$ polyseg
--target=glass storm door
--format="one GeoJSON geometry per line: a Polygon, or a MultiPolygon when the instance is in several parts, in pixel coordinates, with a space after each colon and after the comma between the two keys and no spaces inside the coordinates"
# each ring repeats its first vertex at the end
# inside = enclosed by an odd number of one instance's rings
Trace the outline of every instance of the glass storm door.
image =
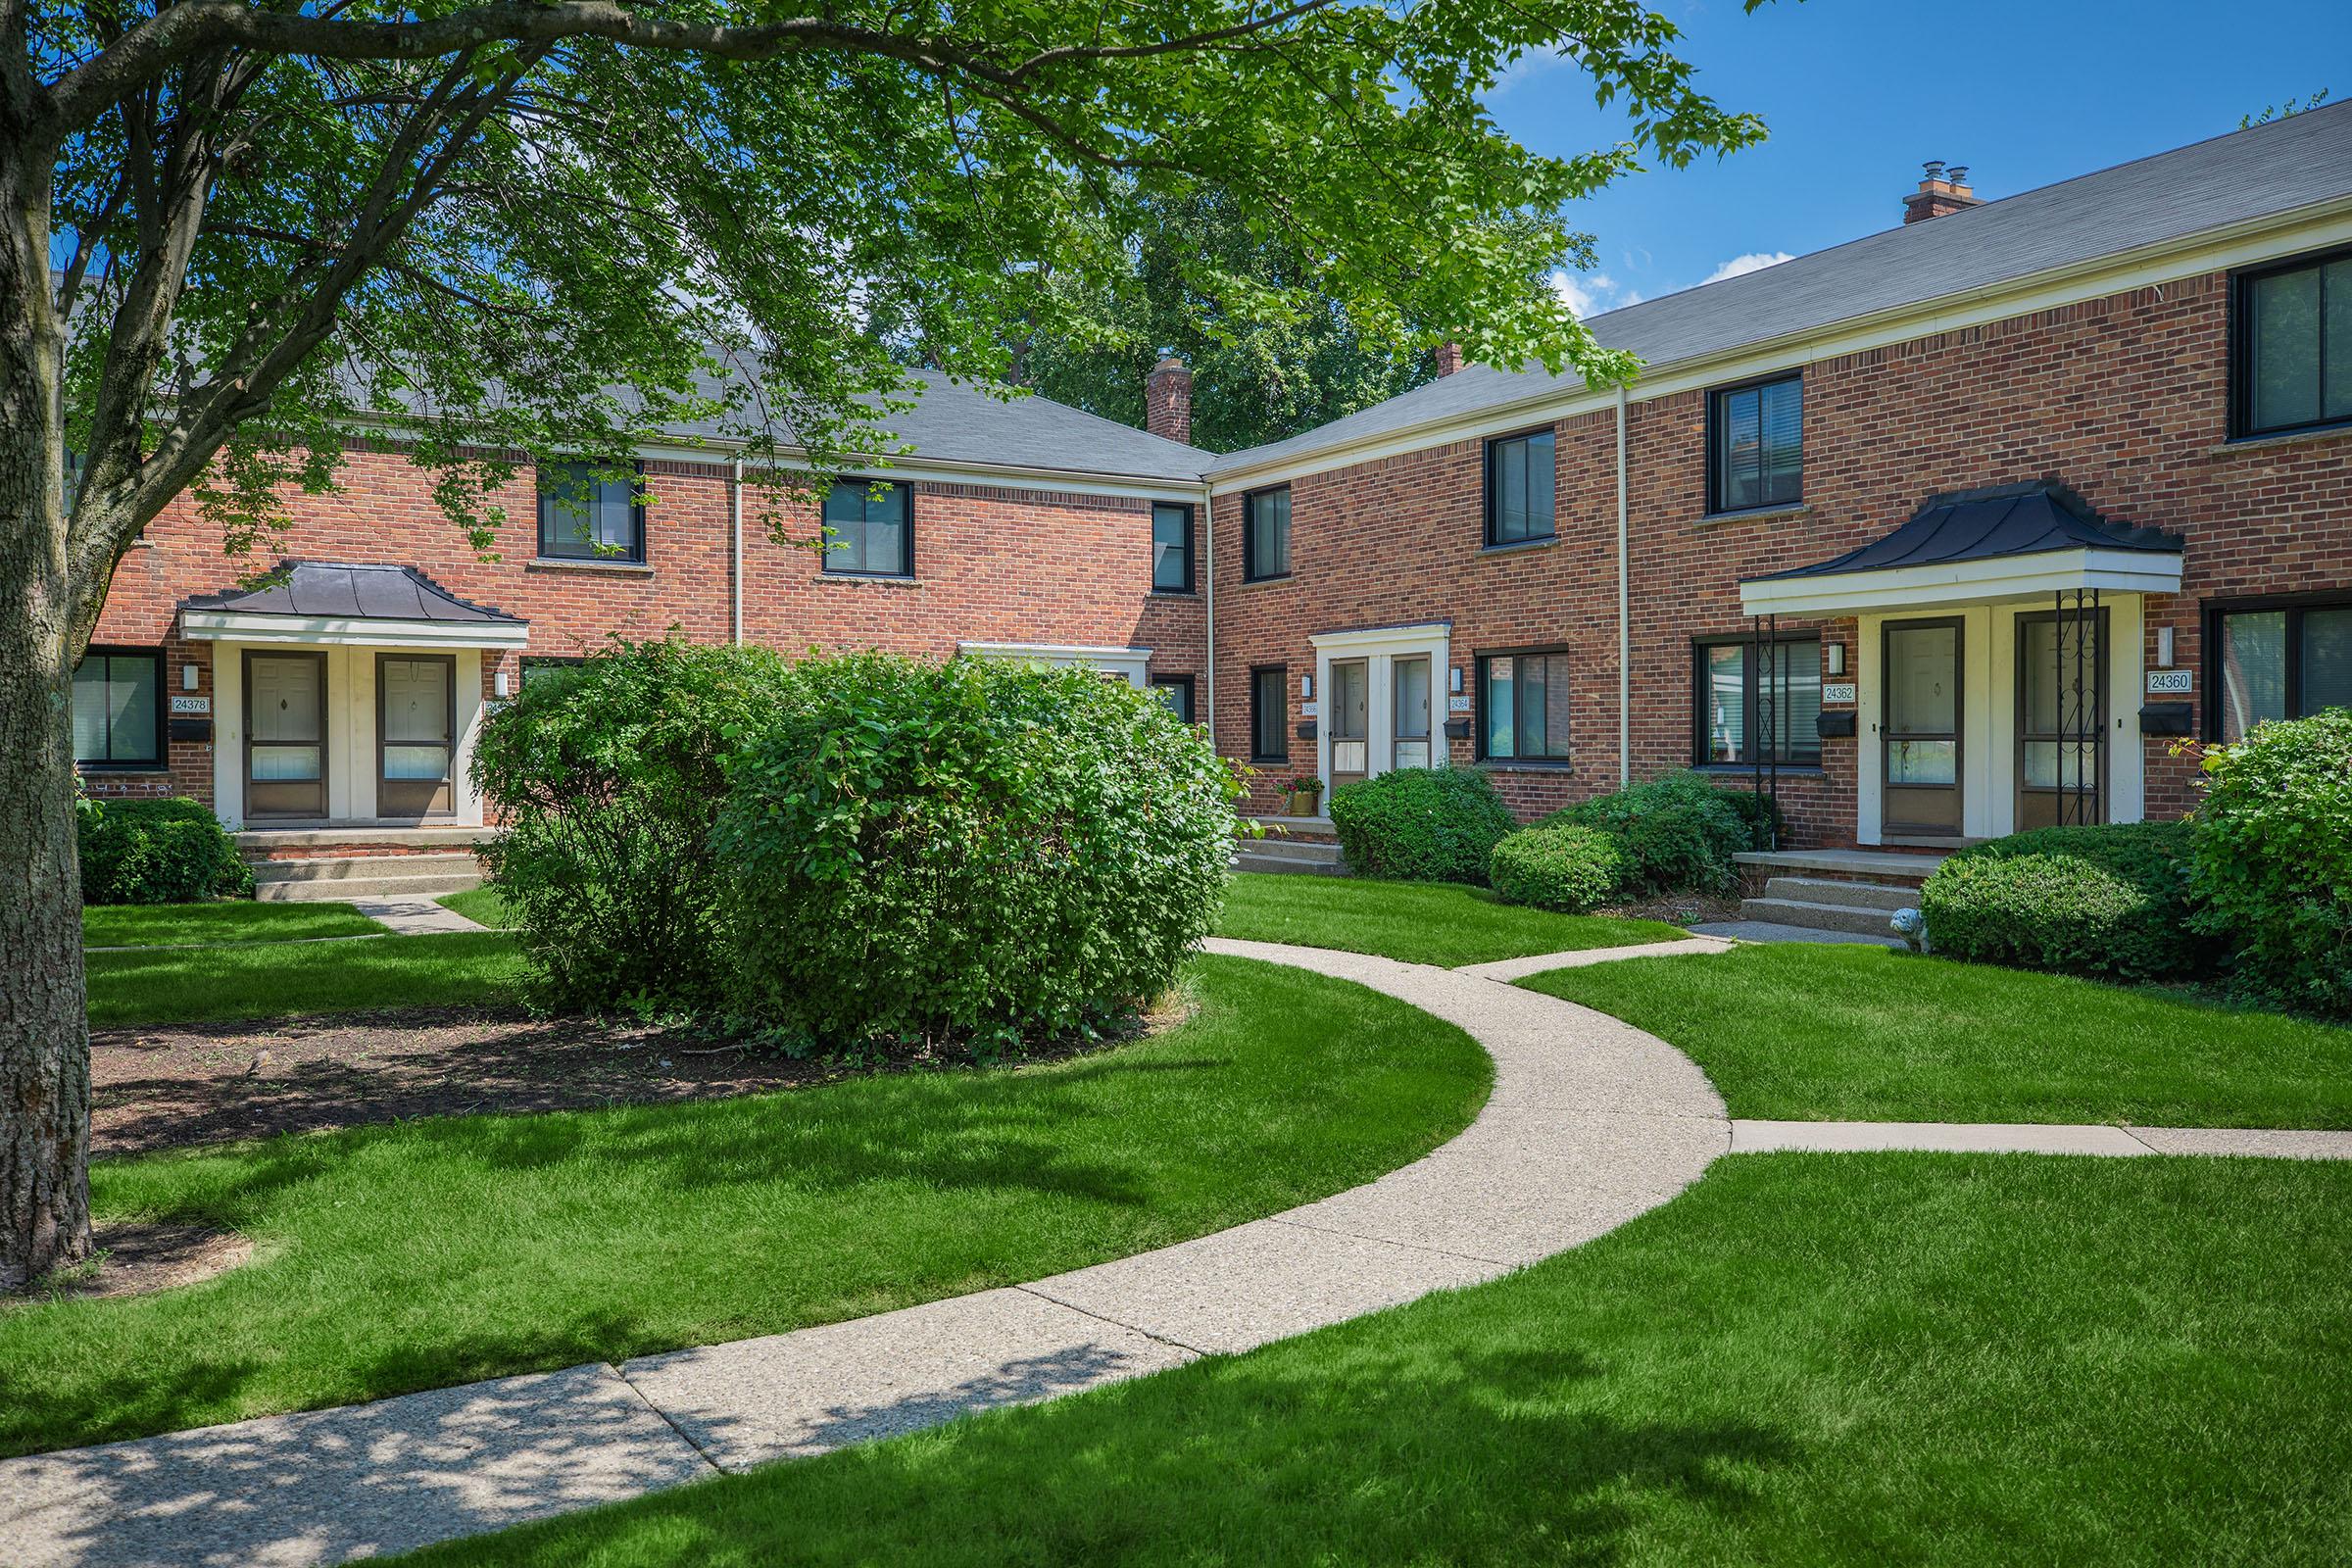
{"type": "Polygon", "coordinates": [[[1393,765],[1396,768],[1431,766],[1431,662],[1427,656],[1394,659],[1393,765]]]}
{"type": "Polygon", "coordinates": [[[2017,827],[2021,829],[2105,820],[2104,610],[2096,620],[2070,612],[2063,623],[2051,612],[2018,616],[2017,827]]]}
{"type": "Polygon", "coordinates": [[[1364,777],[1368,769],[1368,662],[1361,661],[1331,664],[1329,700],[1331,750],[1331,787],[1335,788],[1364,777]]]}
{"type": "Polygon", "coordinates": [[[391,819],[449,814],[452,808],[451,775],[454,753],[454,658],[450,656],[377,656],[379,771],[377,785],[377,815],[391,819]]]}
{"type": "Polygon", "coordinates": [[[326,660],[319,653],[270,654],[248,652],[244,657],[246,814],[322,819],[327,814],[323,719],[326,660]]]}
{"type": "Polygon", "coordinates": [[[1890,622],[1884,629],[1883,830],[1888,833],[1956,838],[1962,831],[1961,744],[1962,702],[1961,683],[1962,623],[1956,620],[1890,622]]]}

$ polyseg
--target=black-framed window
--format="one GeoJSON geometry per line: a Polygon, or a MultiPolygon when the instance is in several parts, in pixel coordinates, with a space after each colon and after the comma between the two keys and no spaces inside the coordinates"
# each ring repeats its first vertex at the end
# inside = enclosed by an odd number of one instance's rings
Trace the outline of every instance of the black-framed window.
{"type": "Polygon", "coordinates": [[[1253,581],[1288,576],[1291,569],[1291,490],[1285,486],[1249,493],[1245,499],[1245,580],[1253,581]]]}
{"type": "Polygon", "coordinates": [[[585,662],[584,657],[574,656],[525,655],[519,661],[519,677],[521,686],[527,687],[535,680],[568,669],[577,668],[585,662]]]}
{"type": "Polygon", "coordinates": [[[164,766],[165,706],[164,660],[159,650],[90,647],[74,671],[72,693],[72,723],[75,763],[88,768],[154,768],[164,766]]]}
{"type": "Polygon", "coordinates": [[[2310,716],[2328,709],[2352,707],[2352,594],[2226,604],[2208,609],[2206,641],[2207,737],[2227,743],[2238,742],[2257,722],[2310,716]]]}
{"type": "Polygon", "coordinates": [[[1753,638],[1700,639],[1693,643],[1692,760],[1695,766],[1750,766],[1760,760],[1784,766],[1818,767],[1823,756],[1817,721],[1821,710],[1822,645],[1817,635],[1767,641],[1762,659],[1753,638]],[[1764,697],[1772,698],[1769,733],[1763,733],[1764,697]]]}
{"type": "Polygon", "coordinates": [[[1729,512],[1793,504],[1802,497],[1802,373],[1790,373],[1780,377],[1715,390],[1708,395],[1708,511],[1729,512]]]}
{"type": "Polygon", "coordinates": [[[2232,294],[2232,435],[2257,436],[2352,423],[2352,251],[2340,251],[2236,274],[2232,294]]]}
{"type": "Polygon", "coordinates": [[[538,471],[538,555],[543,559],[603,561],[641,564],[645,559],[645,516],[641,464],[599,465],[586,462],[543,465],[538,471]]]}
{"type": "Polygon", "coordinates": [[[1175,715],[1186,722],[1194,721],[1195,679],[1191,674],[1152,675],[1150,683],[1153,693],[1161,699],[1175,715]]]}
{"type": "Polygon", "coordinates": [[[1565,761],[1569,756],[1570,723],[1568,653],[1562,649],[1542,649],[1479,655],[1477,662],[1478,757],[1489,761],[1565,761]]]}
{"type": "Polygon", "coordinates": [[[1555,436],[1549,428],[1487,441],[1485,464],[1486,544],[1505,545],[1551,537],[1555,534],[1555,436]]]}
{"type": "Polygon", "coordinates": [[[827,572],[859,575],[911,576],[913,544],[912,488],[906,483],[858,478],[836,481],[822,506],[826,534],[822,569],[827,572]]]}
{"type": "Polygon", "coordinates": [[[1286,664],[1252,666],[1250,670],[1250,745],[1252,760],[1258,762],[1284,762],[1289,759],[1288,705],[1288,676],[1286,664]]]}
{"type": "Polygon", "coordinates": [[[1195,509],[1188,504],[1154,503],[1152,507],[1152,588],[1153,592],[1188,594],[1195,590],[1195,509]]]}

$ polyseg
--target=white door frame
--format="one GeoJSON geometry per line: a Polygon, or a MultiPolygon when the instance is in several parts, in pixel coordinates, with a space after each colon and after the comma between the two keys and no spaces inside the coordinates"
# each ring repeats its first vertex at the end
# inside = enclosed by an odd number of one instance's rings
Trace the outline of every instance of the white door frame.
{"type": "Polygon", "coordinates": [[[1390,770],[1394,765],[1395,661],[1398,658],[1428,657],[1432,685],[1432,766],[1446,765],[1448,749],[1444,743],[1444,701],[1449,665],[1450,622],[1435,621],[1316,634],[1308,639],[1315,652],[1317,771],[1328,793],[1331,779],[1331,736],[1321,706],[1330,691],[1331,663],[1362,660],[1367,665],[1367,778],[1390,770]]]}

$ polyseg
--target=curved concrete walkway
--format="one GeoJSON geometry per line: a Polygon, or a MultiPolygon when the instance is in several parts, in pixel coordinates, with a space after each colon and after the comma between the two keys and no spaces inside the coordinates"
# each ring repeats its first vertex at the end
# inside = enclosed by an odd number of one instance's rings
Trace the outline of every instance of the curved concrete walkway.
{"type": "Polygon", "coordinates": [[[1699,1069],[1667,1044],[1605,1015],[1488,977],[1335,951],[1215,940],[1209,951],[1283,963],[1361,983],[1461,1026],[1494,1058],[1494,1091],[1469,1128],[1429,1156],[1361,1188],[1191,1242],[1036,1282],[793,1333],[653,1356],[0,1462],[0,1561],[19,1568],[321,1563],[395,1551],[650,1492],[687,1480],[937,1424],[969,1411],[1054,1396],[1268,1342],[1503,1273],[1594,1238],[1673,1197],[1732,1144],[1725,1106],[1699,1069]]]}

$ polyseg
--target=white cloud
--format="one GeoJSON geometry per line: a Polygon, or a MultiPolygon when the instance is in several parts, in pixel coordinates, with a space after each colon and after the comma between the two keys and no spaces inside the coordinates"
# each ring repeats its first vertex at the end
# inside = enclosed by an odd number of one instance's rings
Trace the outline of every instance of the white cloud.
{"type": "Polygon", "coordinates": [[[1577,318],[1582,318],[1639,303],[1642,297],[1640,291],[1621,285],[1607,272],[1575,274],[1560,270],[1551,275],[1552,288],[1577,318]]]}
{"type": "Polygon", "coordinates": [[[1790,252],[1757,252],[1740,255],[1722,263],[1704,279],[1703,283],[1712,283],[1757,271],[1793,259],[1790,252]]]}

